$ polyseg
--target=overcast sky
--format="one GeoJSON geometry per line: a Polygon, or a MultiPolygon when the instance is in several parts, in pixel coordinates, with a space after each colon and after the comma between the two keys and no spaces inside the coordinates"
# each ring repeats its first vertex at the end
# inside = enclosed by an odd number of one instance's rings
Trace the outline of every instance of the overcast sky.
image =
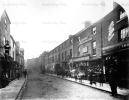
{"type": "Polygon", "coordinates": [[[11,35],[14,37],[15,41],[19,41],[20,43],[20,47],[25,49],[25,59],[36,57],[37,57],[44,51],[49,51],[60,44],[67,39],[69,35],[71,35],[75,34],[79,31],[84,28],[84,22],[88,20],[92,22],[93,23],[100,19],[103,16],[112,10],[112,0],[61,0],[4,0],[0,0],[0,7],[3,7],[7,12],[11,22],[11,35]]]}

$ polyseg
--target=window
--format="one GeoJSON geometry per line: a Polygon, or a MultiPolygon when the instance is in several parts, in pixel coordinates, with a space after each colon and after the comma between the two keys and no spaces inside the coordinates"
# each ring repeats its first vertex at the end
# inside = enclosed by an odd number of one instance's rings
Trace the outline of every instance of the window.
{"type": "Polygon", "coordinates": [[[52,58],[52,63],[54,63],[54,55],[52,58]]]}
{"type": "Polygon", "coordinates": [[[93,55],[96,55],[96,41],[94,41],[93,44],[93,55]]]}
{"type": "Polygon", "coordinates": [[[62,50],[62,45],[60,45],[60,50],[62,50]]]}
{"type": "Polygon", "coordinates": [[[120,41],[124,41],[124,40],[128,39],[129,35],[129,27],[127,27],[120,30],[120,41]]]}
{"type": "Polygon", "coordinates": [[[72,56],[72,49],[70,49],[70,59],[72,56]]]}
{"type": "Polygon", "coordinates": [[[2,45],[5,45],[6,43],[6,38],[4,36],[0,38],[2,38],[2,45]]]}
{"type": "Polygon", "coordinates": [[[60,61],[60,54],[58,54],[58,61],[60,61]]]}
{"type": "Polygon", "coordinates": [[[78,55],[80,55],[80,47],[78,47],[78,55]]]}
{"type": "Polygon", "coordinates": [[[86,47],[83,47],[83,54],[88,53],[88,46],[84,46],[86,47]]]}
{"type": "Polygon", "coordinates": [[[93,35],[97,34],[96,33],[96,27],[94,27],[93,30],[93,35]]]}
{"type": "Polygon", "coordinates": [[[120,19],[125,18],[123,17],[127,16],[126,12],[124,11],[120,11],[120,19]]]}
{"type": "Polygon", "coordinates": [[[71,39],[70,42],[70,44],[73,44],[73,39],[71,39]]]}
{"type": "Polygon", "coordinates": [[[67,56],[67,51],[65,51],[65,61],[67,58],[66,59],[67,56]]]}
{"type": "Polygon", "coordinates": [[[64,42],[62,45],[62,50],[64,47],[64,42]]]}
{"type": "Polygon", "coordinates": [[[5,18],[5,29],[7,32],[7,20],[5,18]]]}
{"type": "Polygon", "coordinates": [[[62,52],[62,62],[64,59],[64,54],[62,52]]]}
{"type": "Polygon", "coordinates": [[[78,38],[78,42],[80,42],[80,35],[78,38]]]}

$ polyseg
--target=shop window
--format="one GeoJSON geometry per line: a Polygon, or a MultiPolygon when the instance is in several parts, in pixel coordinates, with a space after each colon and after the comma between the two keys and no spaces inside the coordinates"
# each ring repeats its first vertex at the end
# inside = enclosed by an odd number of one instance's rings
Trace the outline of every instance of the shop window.
{"type": "Polygon", "coordinates": [[[94,41],[93,44],[93,54],[95,57],[96,53],[96,41],[94,41]]]}
{"type": "Polygon", "coordinates": [[[87,62],[87,66],[89,66],[89,62],[87,62]]]}
{"type": "Polygon", "coordinates": [[[97,34],[96,33],[96,27],[94,27],[93,30],[93,35],[97,34]]]}
{"type": "Polygon", "coordinates": [[[127,16],[126,12],[124,11],[120,11],[120,19],[122,19],[127,16]]]}
{"type": "Polygon", "coordinates": [[[123,41],[128,39],[129,37],[129,27],[127,27],[120,30],[120,41],[123,41]]]}

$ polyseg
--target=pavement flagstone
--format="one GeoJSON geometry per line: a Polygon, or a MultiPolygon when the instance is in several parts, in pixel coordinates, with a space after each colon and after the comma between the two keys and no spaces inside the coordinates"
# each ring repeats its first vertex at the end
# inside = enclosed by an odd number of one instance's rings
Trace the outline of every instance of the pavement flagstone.
{"type": "MultiPolygon", "coordinates": [[[[66,77],[62,78],[73,82],[74,82],[88,86],[101,90],[108,92],[112,92],[111,91],[109,84],[105,83],[102,84],[104,85],[100,87],[100,83],[96,82],[96,85],[94,84],[91,85],[89,81],[87,80],[82,80],[82,84],[81,81],[80,83],[78,79],[76,82],[74,78],[66,77]]],[[[117,89],[118,95],[125,96],[129,95],[129,89],[121,88],[118,87],[117,89]]],[[[58,76],[54,74],[50,74],[48,75],[52,75],[57,77],[58,76]]]]}
{"type": "Polygon", "coordinates": [[[15,100],[19,92],[20,92],[21,88],[25,81],[25,78],[20,78],[19,80],[15,80],[9,84],[9,85],[4,88],[1,88],[0,91],[0,100],[15,100]]]}

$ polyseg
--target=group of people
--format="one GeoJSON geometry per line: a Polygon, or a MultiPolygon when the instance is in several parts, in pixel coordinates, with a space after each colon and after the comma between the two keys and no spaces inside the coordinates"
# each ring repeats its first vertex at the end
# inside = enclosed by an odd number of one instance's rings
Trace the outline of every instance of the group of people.
{"type": "MultiPolygon", "coordinates": [[[[27,74],[27,70],[25,69],[24,68],[22,75],[23,73],[24,78],[26,78],[27,74]]],[[[20,74],[20,70],[18,70],[16,71],[17,75],[17,76],[18,81],[21,75],[20,74]]]]}
{"type": "Polygon", "coordinates": [[[94,69],[89,69],[88,71],[89,73],[89,78],[91,86],[93,83],[96,85],[96,79],[97,77],[95,76],[99,76],[99,77],[100,86],[103,86],[104,79],[104,75],[101,69],[100,70],[98,73],[93,70],[94,69]]]}
{"type": "MultiPolygon", "coordinates": [[[[113,66],[112,66],[109,71],[108,76],[109,74],[109,83],[111,90],[112,95],[110,96],[114,96],[117,97],[117,93],[118,79],[118,74],[117,70],[114,69],[113,66]]],[[[90,71],[89,78],[91,86],[93,82],[96,86],[96,81],[95,72],[93,70],[88,70],[90,71]]],[[[100,72],[97,74],[99,74],[99,78],[100,86],[103,86],[104,79],[104,75],[101,69],[100,72]]]]}
{"type": "MultiPolygon", "coordinates": [[[[115,70],[113,66],[112,66],[109,71],[108,73],[109,77],[109,84],[111,89],[112,95],[110,96],[113,96],[117,97],[117,93],[118,79],[118,74],[116,70],[115,70]]],[[[89,75],[89,80],[91,85],[94,83],[96,86],[96,83],[97,75],[99,79],[100,87],[103,86],[104,80],[104,74],[102,69],[100,69],[98,73],[96,72],[94,71],[96,70],[90,69],[88,70],[89,74],[88,77],[89,75]]],[[[75,72],[75,80],[76,82],[78,78],[81,83],[82,81],[83,76],[86,76],[82,74],[81,76],[77,70],[75,72]]]]}

